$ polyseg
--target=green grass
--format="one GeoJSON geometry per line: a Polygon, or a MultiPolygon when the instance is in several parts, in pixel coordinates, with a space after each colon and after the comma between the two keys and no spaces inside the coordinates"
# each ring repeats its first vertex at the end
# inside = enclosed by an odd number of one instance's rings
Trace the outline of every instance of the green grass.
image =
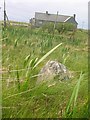
{"type": "Polygon", "coordinates": [[[83,31],[77,30],[74,37],[74,40],[70,39],[70,35],[68,31],[65,33],[61,34],[57,33],[53,36],[53,35],[46,32],[43,33],[40,29],[34,29],[26,28],[18,26],[10,27],[10,26],[5,29],[3,29],[2,34],[3,39],[2,40],[2,65],[3,71],[7,72],[3,72],[2,79],[2,95],[3,99],[2,106],[2,117],[5,118],[69,118],[67,117],[74,118],[87,118],[88,116],[88,58],[87,45],[86,45],[88,37],[87,35],[87,31],[81,30],[83,31]],[[42,67],[45,65],[48,60],[57,60],[62,63],[73,73],[73,77],[70,80],[61,82],[57,80],[50,80],[50,82],[41,84],[42,85],[36,85],[37,77],[34,75],[37,75],[42,67]],[[7,81],[11,81],[10,83],[7,81]]]}

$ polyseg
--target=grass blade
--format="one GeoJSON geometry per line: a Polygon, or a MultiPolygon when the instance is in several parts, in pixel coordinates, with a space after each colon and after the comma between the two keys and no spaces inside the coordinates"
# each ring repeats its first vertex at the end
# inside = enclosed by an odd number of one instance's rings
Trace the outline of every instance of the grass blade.
{"type": "Polygon", "coordinates": [[[33,69],[38,65],[46,58],[55,50],[60,46],[63,44],[61,43],[59,44],[52,49],[41,58],[34,66],[33,69]]]}
{"type": "Polygon", "coordinates": [[[82,71],[79,78],[79,79],[75,87],[74,88],[74,89],[71,96],[70,100],[68,104],[65,112],[65,116],[67,116],[70,111],[71,104],[73,103],[73,110],[75,108],[76,104],[76,102],[79,90],[80,86],[80,83],[84,75],[83,73],[82,75],[82,71]]]}
{"type": "Polygon", "coordinates": [[[16,71],[17,80],[18,84],[17,82],[18,88],[19,91],[20,89],[20,82],[19,77],[18,66],[17,68],[17,73],[16,71]]]}

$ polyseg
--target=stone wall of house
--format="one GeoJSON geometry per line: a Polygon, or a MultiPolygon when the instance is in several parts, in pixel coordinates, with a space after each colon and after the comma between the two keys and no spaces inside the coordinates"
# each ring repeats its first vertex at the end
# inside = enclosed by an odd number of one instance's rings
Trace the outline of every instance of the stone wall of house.
{"type": "Polygon", "coordinates": [[[44,22],[45,21],[39,20],[36,19],[35,22],[35,26],[38,27],[42,26],[44,22]]]}
{"type": "Polygon", "coordinates": [[[72,16],[68,21],[67,19],[67,23],[72,23],[76,26],[74,27],[77,28],[77,24],[72,16]]]}
{"type": "MultiPolygon", "coordinates": [[[[36,18],[35,22],[35,26],[38,27],[42,26],[44,24],[49,22],[50,21],[38,20],[36,18]]],[[[76,26],[74,27],[77,28],[77,23],[75,21],[73,17],[66,22],[68,23],[72,23],[76,26]]],[[[50,22],[52,22],[51,20],[50,22]]],[[[53,23],[55,23],[54,21],[53,23]]]]}
{"type": "MultiPolygon", "coordinates": [[[[49,23],[49,21],[39,20],[36,19],[35,22],[35,26],[38,27],[42,26],[44,24],[49,23]]],[[[50,22],[52,22],[51,20],[50,22]]],[[[54,22],[53,21],[53,23],[54,23],[54,22]]]]}

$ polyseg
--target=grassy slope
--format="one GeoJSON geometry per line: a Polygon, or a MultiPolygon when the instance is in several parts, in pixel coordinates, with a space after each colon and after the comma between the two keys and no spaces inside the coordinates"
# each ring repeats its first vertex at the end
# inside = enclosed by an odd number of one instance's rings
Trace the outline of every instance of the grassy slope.
{"type": "MultiPolygon", "coordinates": [[[[77,82],[79,78],[81,71],[85,74],[84,77],[81,82],[80,87],[79,93],[77,101],[76,108],[73,113],[71,117],[77,118],[78,117],[80,118],[87,117],[87,110],[88,88],[88,69],[87,62],[88,64],[87,44],[86,46],[87,40],[87,31],[82,31],[78,30],[75,35],[75,40],[74,42],[69,38],[70,36],[68,32],[61,35],[60,35],[55,34],[54,38],[52,35],[45,33],[41,33],[41,31],[35,30],[31,30],[27,28],[15,27],[10,27],[5,30],[3,30],[3,38],[4,38],[2,43],[3,53],[3,70],[9,70],[7,69],[13,70],[18,68],[19,69],[27,68],[28,64],[29,66],[29,61],[35,58],[40,58],[46,53],[58,44],[62,42],[64,44],[61,46],[56,50],[47,58],[33,71],[29,73],[27,78],[26,75],[27,70],[23,71],[7,73],[3,73],[3,118],[9,117],[10,118],[16,117],[21,118],[54,118],[63,117],[65,110],[72,93],[73,89],[77,82]],[[35,85],[37,78],[30,78],[30,76],[37,74],[42,67],[50,58],[50,60],[54,60],[56,59],[60,62],[65,64],[69,70],[73,72],[73,78],[68,81],[63,82],[59,82],[57,81],[55,85],[50,86],[51,82],[50,84],[45,84],[38,86],[35,85]],[[18,79],[25,81],[21,83],[20,84],[20,90],[19,87],[19,83],[17,82],[13,82],[9,83],[9,86],[7,86],[8,82],[7,82],[9,78],[10,81],[14,81],[18,79]],[[25,59],[30,53],[30,58],[25,67],[24,63],[25,59]],[[28,89],[32,89],[26,93],[21,94],[21,95],[17,93],[19,93],[28,90],[28,89]],[[28,80],[27,84],[24,82],[28,80]],[[13,96],[10,95],[16,94],[18,94],[13,96]]],[[[71,107],[72,112],[72,108],[73,104],[71,107]]]]}

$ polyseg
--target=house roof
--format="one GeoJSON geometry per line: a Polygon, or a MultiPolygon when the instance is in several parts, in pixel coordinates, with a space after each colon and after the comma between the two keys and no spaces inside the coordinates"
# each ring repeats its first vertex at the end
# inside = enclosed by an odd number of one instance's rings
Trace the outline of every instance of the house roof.
{"type": "MultiPolygon", "coordinates": [[[[57,17],[57,14],[49,14],[37,12],[35,12],[35,19],[40,20],[42,20],[54,22],[54,21],[61,22],[65,22],[69,20],[71,18],[75,18],[73,16],[59,15],[57,17]]],[[[76,20],[75,22],[77,23],[76,20]]]]}

